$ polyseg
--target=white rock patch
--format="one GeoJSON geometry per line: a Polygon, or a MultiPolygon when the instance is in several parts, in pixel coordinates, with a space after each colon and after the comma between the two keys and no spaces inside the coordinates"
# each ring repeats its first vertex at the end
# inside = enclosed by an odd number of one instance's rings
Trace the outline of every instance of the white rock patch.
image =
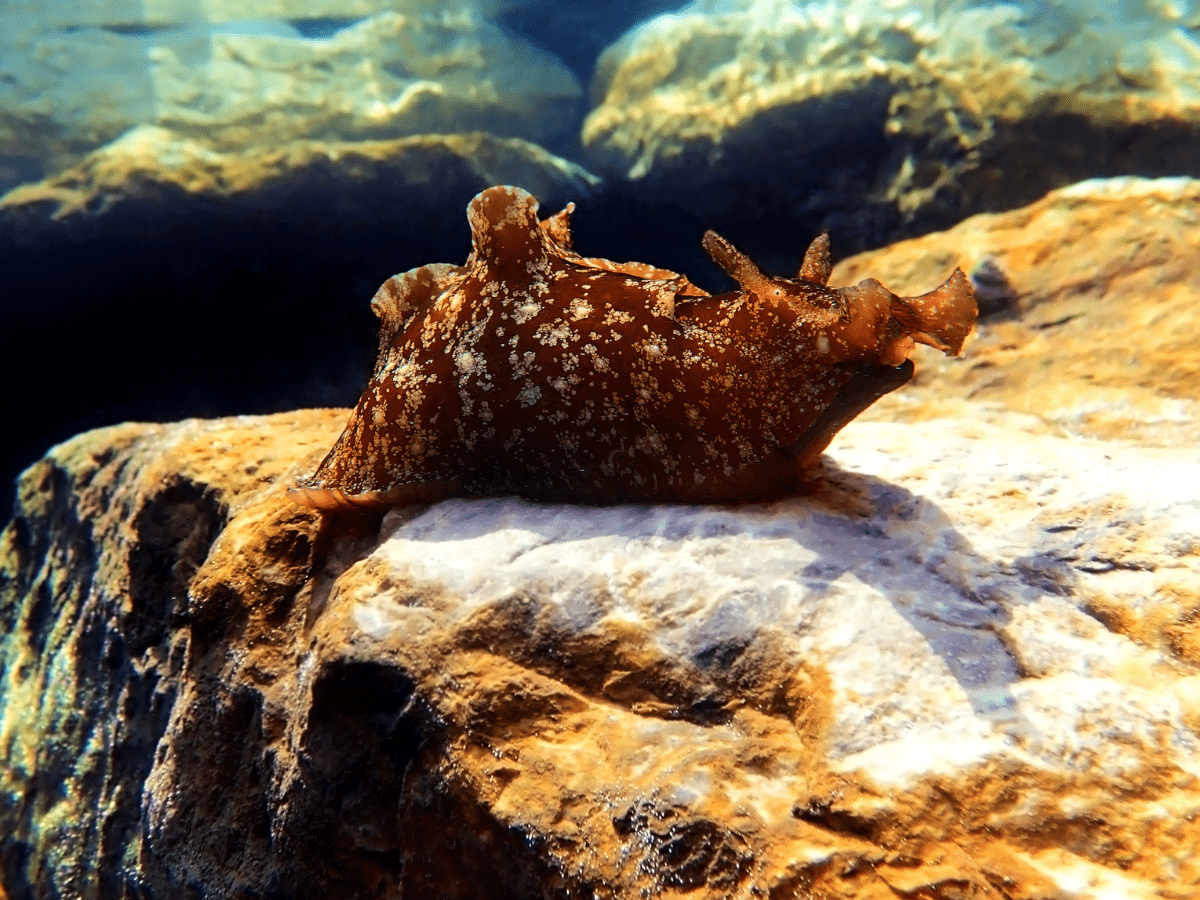
{"type": "Polygon", "coordinates": [[[1116,776],[1165,751],[1183,769],[1200,772],[1196,733],[1197,691],[1181,689],[1194,674],[1190,666],[1107,627],[1084,608],[1110,577],[1165,568],[1200,582],[1200,461],[1180,451],[1034,436],[991,426],[933,422],[920,427],[859,422],[847,428],[834,445],[832,482],[846,492],[846,502],[804,498],[738,507],[630,506],[603,508],[537,505],[511,498],[448,501],[411,518],[412,510],[391,513],[373,556],[406,582],[432,586],[450,600],[436,610],[397,606],[387,590],[359,606],[363,630],[376,636],[459,621],[483,607],[519,596],[538,605],[561,633],[578,633],[624,619],[652,634],[658,650],[705,669],[770,633],[829,674],[834,692],[828,754],[886,784],[1008,755],[1068,772],[1092,769],[1116,776]],[[1110,547],[1112,534],[1129,536],[1110,547]]]}

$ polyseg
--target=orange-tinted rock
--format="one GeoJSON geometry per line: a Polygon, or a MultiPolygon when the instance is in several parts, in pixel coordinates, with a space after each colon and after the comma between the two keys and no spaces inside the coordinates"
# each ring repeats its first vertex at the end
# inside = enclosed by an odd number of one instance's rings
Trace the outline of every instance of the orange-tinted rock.
{"type": "Polygon", "coordinates": [[[870,273],[901,293],[925,282],[932,274],[957,265],[973,273],[989,258],[1019,294],[1010,309],[982,319],[963,361],[945,361],[937,354],[920,352],[917,376],[903,395],[886,398],[871,414],[883,418],[960,414],[968,407],[990,404],[1038,417],[1060,434],[1129,439],[1168,446],[1185,446],[1200,441],[1200,356],[1194,348],[1200,325],[1200,182],[1186,179],[1115,179],[1086,182],[1058,191],[1019,211],[973,217],[949,230],[853,257],[836,266],[831,280],[841,284],[870,273]]]}
{"type": "Polygon", "coordinates": [[[287,502],[284,487],[313,468],[344,425],[346,410],[107,428],[58,446],[23,476],[16,516],[0,539],[0,817],[2,887],[9,897],[178,897],[182,885],[202,896],[503,898],[589,896],[940,898],[1193,897],[1200,885],[1200,471],[1190,418],[1172,435],[1147,413],[1172,400],[1186,413],[1197,400],[1176,335],[1190,327],[1196,238],[1181,227],[1196,205],[1190,182],[1077,186],[1016,215],[972,220],[954,234],[843,264],[833,281],[853,279],[862,263],[903,290],[922,268],[991,259],[1018,294],[958,361],[925,360],[913,402],[888,402],[897,422],[856,419],[831,444],[823,484],[809,496],[744,506],[550,506],[501,497],[399,507],[375,518],[323,517],[287,502]],[[1066,392],[1117,391],[1124,419],[1089,420],[1052,406],[1066,392]],[[1072,436],[1067,427],[1137,438],[1143,443],[1072,436]],[[1120,343],[1124,366],[1103,348],[1120,343]]]}
{"type": "Polygon", "coordinates": [[[285,500],[284,484],[313,465],[340,427],[344,411],[104,429],[63,444],[24,476],[19,514],[2,538],[4,792],[17,800],[0,812],[6,889],[13,898],[52,888],[71,896],[111,896],[136,883],[145,897],[175,897],[181,882],[206,895],[315,897],[818,896],[1059,897],[1078,891],[1186,896],[1200,885],[1196,612],[1200,605],[1200,465],[1189,452],[1076,442],[975,422],[948,423],[936,444],[913,425],[853,422],[835,443],[826,488],[813,497],[742,507],[554,507],[501,498],[399,508],[377,519],[324,519],[285,500]]]}

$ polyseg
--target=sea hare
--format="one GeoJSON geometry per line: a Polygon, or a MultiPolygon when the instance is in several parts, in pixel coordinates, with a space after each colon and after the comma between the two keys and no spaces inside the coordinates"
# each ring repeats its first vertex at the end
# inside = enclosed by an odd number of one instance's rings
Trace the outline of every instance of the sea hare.
{"type": "Polygon", "coordinates": [[[573,251],[569,223],[573,205],[539,223],[536,198],[519,188],[500,186],[482,191],[467,207],[474,248],[465,265],[429,264],[388,279],[371,302],[381,324],[374,374],[340,438],[312,477],[290,489],[293,500],[316,509],[386,505],[473,494],[515,493],[532,499],[594,503],[653,501],[713,502],[758,499],[795,491],[835,433],[877,399],[910,379],[914,341],[957,355],[977,316],[970,282],[957,270],[939,288],[916,298],[899,298],[872,279],[839,290],[826,287],[831,265],[827,238],[814,239],[795,279],[770,278],[728,242],[710,230],[702,245],[741,288],[711,297],[683,276],[648,265],[582,257],[573,251]]]}

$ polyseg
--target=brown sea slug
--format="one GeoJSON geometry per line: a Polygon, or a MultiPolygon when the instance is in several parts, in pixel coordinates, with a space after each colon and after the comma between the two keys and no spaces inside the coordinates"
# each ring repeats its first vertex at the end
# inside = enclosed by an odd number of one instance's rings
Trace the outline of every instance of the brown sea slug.
{"type": "Polygon", "coordinates": [[[969,281],[957,269],[941,287],[917,298],[899,298],[873,280],[835,290],[826,286],[830,269],[828,241],[822,236],[810,245],[796,279],[772,278],[711,230],[703,246],[741,288],[712,297],[676,273],[641,264],[581,257],[571,249],[569,218],[573,206],[539,223],[537,200],[519,188],[500,186],[480,192],[467,207],[474,249],[465,265],[428,264],[387,280],[371,304],[381,323],[375,371],[344,432],[314,475],[289,491],[295,501],[319,509],[426,501],[464,494],[513,493],[534,499],[596,503],[651,501],[711,502],[771,497],[795,490],[835,433],[878,398],[905,383],[914,371],[908,356],[917,341],[957,355],[978,314],[969,281]]]}

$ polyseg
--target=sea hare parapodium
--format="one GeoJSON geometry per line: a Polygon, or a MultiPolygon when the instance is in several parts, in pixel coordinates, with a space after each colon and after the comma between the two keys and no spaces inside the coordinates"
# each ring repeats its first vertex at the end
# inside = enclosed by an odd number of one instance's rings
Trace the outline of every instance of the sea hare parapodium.
{"type": "Polygon", "coordinates": [[[795,279],[771,278],[714,231],[704,235],[704,247],[741,288],[712,297],[679,274],[648,265],[582,257],[573,251],[568,221],[573,205],[539,223],[535,198],[520,188],[500,186],[484,190],[468,204],[473,250],[465,265],[428,264],[387,280],[371,303],[381,323],[375,370],[343,433],[313,476],[290,489],[293,500],[317,509],[398,504],[471,494],[512,493],[535,499],[595,503],[651,501],[716,502],[772,497],[795,490],[835,433],[877,399],[910,379],[914,341],[957,355],[978,314],[970,283],[958,269],[937,289],[916,298],[898,298],[873,279],[839,289],[827,288],[830,266],[827,238],[813,240],[795,279]]]}

